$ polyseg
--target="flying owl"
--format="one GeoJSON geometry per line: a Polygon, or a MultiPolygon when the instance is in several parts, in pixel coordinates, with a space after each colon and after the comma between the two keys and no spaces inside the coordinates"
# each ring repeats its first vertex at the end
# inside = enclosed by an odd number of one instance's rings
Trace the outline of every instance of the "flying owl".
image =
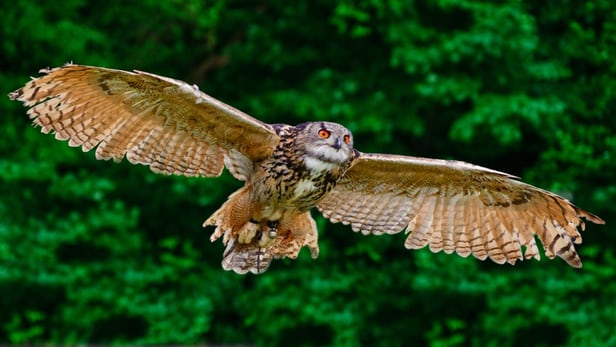
{"type": "Polygon", "coordinates": [[[9,94],[10,99],[22,101],[28,108],[27,114],[44,133],[55,132],[55,138],[86,151],[96,148],[96,159],[120,161],[125,156],[130,163],[148,165],[155,173],[210,177],[219,176],[225,166],[236,179],[245,182],[202,226],[216,226],[210,241],[222,238],[225,248],[221,267],[240,273],[264,273],[273,259],[287,257],[295,259],[303,246],[307,246],[313,258],[318,257],[318,230],[310,212],[315,206],[330,222],[348,224],[356,232],[367,234],[393,234],[403,231],[408,234],[404,246],[410,250],[428,246],[432,252],[442,251],[466,257],[470,254],[481,260],[488,258],[499,264],[532,258],[541,259],[534,235],[539,237],[548,258],[560,257],[573,267],[583,266],[573,244],[581,243],[580,229],[584,229],[584,220],[599,224],[605,223],[602,219],[575,206],[563,197],[519,181],[514,176],[463,162],[384,154],[363,153],[355,149],[352,133],[342,125],[330,122],[308,122],[294,126],[283,124],[266,124],[201,92],[198,88],[177,80],[139,71],[133,72],[69,64],[58,68],[40,70],[45,75],[33,79],[22,88],[9,94]]]}

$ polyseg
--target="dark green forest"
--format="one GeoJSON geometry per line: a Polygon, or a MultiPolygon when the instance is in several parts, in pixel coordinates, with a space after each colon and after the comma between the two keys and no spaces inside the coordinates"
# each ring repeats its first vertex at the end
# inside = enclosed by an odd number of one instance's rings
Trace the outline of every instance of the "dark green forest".
{"type": "Polygon", "coordinates": [[[4,97],[0,97],[0,344],[189,344],[281,346],[616,346],[616,235],[613,231],[616,205],[616,2],[610,0],[500,1],[441,0],[419,1],[391,0],[287,2],[283,1],[169,0],[87,2],[83,0],[55,2],[14,0],[0,2],[0,83],[4,97]],[[5,97],[43,69],[70,63],[152,72],[197,84],[203,91],[266,122],[295,124],[310,120],[329,120],[344,124],[354,133],[356,147],[362,152],[379,152],[462,160],[519,176],[524,181],[555,192],[607,220],[605,226],[588,225],[578,249],[585,267],[575,270],[560,259],[522,262],[512,266],[403,247],[405,235],[361,236],[347,226],[329,223],[314,210],[320,233],[321,256],[314,261],[305,249],[297,260],[276,260],[265,274],[241,276],[221,269],[222,243],[208,241],[213,229],[202,229],[201,224],[228,196],[242,184],[227,173],[216,179],[156,176],[147,167],[101,161],[33,128],[22,105],[5,97]]]}

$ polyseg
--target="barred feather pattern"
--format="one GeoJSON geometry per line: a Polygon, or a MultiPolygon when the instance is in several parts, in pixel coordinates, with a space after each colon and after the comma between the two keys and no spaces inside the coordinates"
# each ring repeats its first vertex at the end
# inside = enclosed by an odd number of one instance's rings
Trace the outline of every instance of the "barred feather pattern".
{"type": "Polygon", "coordinates": [[[363,154],[346,173],[336,186],[316,207],[331,221],[350,225],[354,231],[366,234],[394,234],[404,230],[408,235],[404,246],[409,249],[418,249],[428,246],[432,252],[456,253],[464,257],[471,255],[482,260],[488,258],[499,264],[508,263],[513,264],[519,260],[533,258],[539,260],[540,256],[535,237],[537,235],[548,258],[561,257],[571,266],[579,268],[582,264],[574,245],[582,242],[578,228],[584,230],[584,219],[601,225],[605,222],[598,217],[578,208],[565,199],[555,194],[521,182],[507,174],[462,162],[379,154],[363,154]]]}
{"type": "Polygon", "coordinates": [[[96,147],[96,159],[120,161],[125,156],[130,163],[147,164],[156,173],[211,177],[220,175],[225,163],[238,178],[245,179],[252,168],[252,162],[270,156],[279,139],[270,125],[261,122],[199,91],[197,87],[180,81],[139,71],[133,72],[68,64],[60,68],[42,70],[43,76],[32,80],[23,87],[9,95],[12,99],[19,100],[29,107],[28,114],[35,124],[41,127],[43,133],[53,132],[58,140],[68,140],[69,145],[89,151],[96,147]]]}
{"type": "Polygon", "coordinates": [[[42,70],[43,76],[33,79],[23,87],[9,94],[10,99],[22,101],[28,108],[27,114],[44,133],[54,133],[56,138],[85,151],[95,150],[96,159],[120,161],[125,157],[132,163],[147,165],[156,173],[207,177],[218,176],[225,166],[237,179],[247,182],[204,225],[217,225],[211,240],[221,237],[227,248],[223,257],[223,268],[240,273],[263,273],[273,259],[284,257],[295,258],[302,247],[308,246],[314,259],[318,254],[318,237],[316,225],[308,210],[315,205],[331,221],[350,225],[354,231],[366,234],[391,234],[403,231],[408,234],[404,247],[411,249],[427,247],[434,252],[440,251],[513,264],[519,260],[540,257],[536,239],[540,241],[548,258],[561,257],[574,268],[583,265],[573,245],[580,243],[585,220],[602,225],[603,219],[578,208],[558,195],[524,183],[507,174],[461,162],[381,154],[361,153],[355,150],[350,132],[341,125],[328,122],[309,122],[294,126],[266,124],[199,91],[197,87],[169,78],[139,71],[130,72],[103,68],[68,64],[62,67],[42,70]],[[282,129],[302,130],[284,138],[276,132],[282,129]]]}

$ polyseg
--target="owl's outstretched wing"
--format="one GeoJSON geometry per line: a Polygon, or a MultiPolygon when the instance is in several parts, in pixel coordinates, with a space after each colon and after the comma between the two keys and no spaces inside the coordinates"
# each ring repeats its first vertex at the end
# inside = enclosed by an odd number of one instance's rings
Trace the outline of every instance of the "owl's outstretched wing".
{"type": "Polygon", "coordinates": [[[565,199],[555,194],[521,182],[507,174],[462,162],[380,154],[362,154],[336,186],[317,206],[324,216],[332,221],[351,225],[354,231],[360,231],[365,234],[398,233],[403,229],[410,234],[405,242],[405,248],[416,249],[429,245],[431,251],[455,252],[464,257],[471,254],[480,259],[490,258],[497,263],[514,263],[518,260],[540,257],[534,236],[538,235],[547,257],[552,258],[557,255],[574,267],[581,267],[581,260],[573,246],[582,242],[577,227],[584,229],[584,219],[599,224],[605,223],[602,219],[578,208],[565,199]]]}
{"type": "Polygon", "coordinates": [[[33,79],[22,88],[9,94],[10,98],[21,101],[30,108],[28,114],[35,124],[42,127],[44,133],[55,132],[56,139],[69,140],[69,146],[81,146],[84,152],[96,147],[96,159],[120,161],[124,156],[132,163],[149,165],[153,172],[191,176],[219,176],[224,165],[239,179],[244,179],[253,162],[270,156],[279,139],[272,127],[199,91],[197,86],[192,86],[177,80],[139,71],[131,72],[95,67],[68,64],[58,68],[41,70],[45,75],[33,79]]]}

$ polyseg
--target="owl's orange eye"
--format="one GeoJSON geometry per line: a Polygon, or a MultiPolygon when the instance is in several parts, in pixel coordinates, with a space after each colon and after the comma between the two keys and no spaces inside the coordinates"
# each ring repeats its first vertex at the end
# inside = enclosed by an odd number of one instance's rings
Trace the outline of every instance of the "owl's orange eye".
{"type": "Polygon", "coordinates": [[[349,144],[350,140],[350,136],[348,135],[344,135],[343,140],[345,144],[349,144]]]}
{"type": "Polygon", "coordinates": [[[321,129],[320,131],[319,129],[318,135],[322,138],[328,138],[330,137],[330,133],[329,131],[325,129],[321,129]]]}

